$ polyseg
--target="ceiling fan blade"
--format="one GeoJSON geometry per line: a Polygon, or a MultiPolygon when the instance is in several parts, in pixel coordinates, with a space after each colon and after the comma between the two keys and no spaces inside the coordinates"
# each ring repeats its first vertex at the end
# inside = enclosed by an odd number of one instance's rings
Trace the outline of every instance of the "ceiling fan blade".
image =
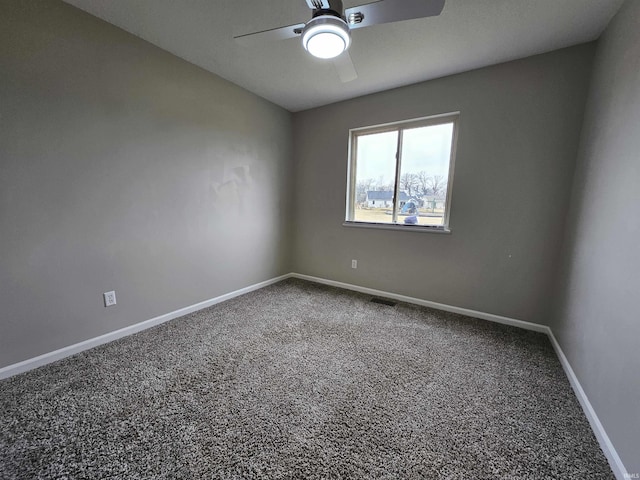
{"type": "Polygon", "coordinates": [[[300,34],[301,30],[306,25],[303,23],[292,25],[268,30],[237,36],[233,38],[242,45],[247,46],[254,45],[266,42],[281,40],[296,37],[300,34]]]}
{"type": "Polygon", "coordinates": [[[355,80],[357,77],[357,73],[355,67],[351,58],[348,51],[345,51],[337,57],[333,59],[333,63],[337,71],[339,77],[342,82],[345,83],[355,80]]]}
{"type": "Polygon", "coordinates": [[[377,2],[354,7],[345,10],[345,17],[351,29],[363,28],[372,25],[387,23],[439,15],[444,8],[445,0],[382,0],[377,2]],[[361,18],[361,22],[352,23],[352,19],[357,19],[361,18]]]}

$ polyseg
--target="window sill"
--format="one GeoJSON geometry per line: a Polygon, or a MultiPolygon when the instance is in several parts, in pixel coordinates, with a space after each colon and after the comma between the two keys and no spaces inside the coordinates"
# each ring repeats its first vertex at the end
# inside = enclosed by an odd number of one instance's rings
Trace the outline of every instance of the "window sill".
{"type": "Polygon", "coordinates": [[[422,226],[398,224],[391,224],[375,223],[363,222],[345,221],[342,225],[346,227],[354,228],[363,228],[400,231],[407,231],[425,233],[447,234],[451,234],[451,232],[448,228],[432,226],[422,226]]]}

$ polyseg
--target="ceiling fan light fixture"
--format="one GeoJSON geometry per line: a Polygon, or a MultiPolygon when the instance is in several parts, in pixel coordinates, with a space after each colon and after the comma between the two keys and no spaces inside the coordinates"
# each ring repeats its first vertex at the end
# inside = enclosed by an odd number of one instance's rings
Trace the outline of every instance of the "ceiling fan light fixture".
{"type": "Polygon", "coordinates": [[[311,54],[316,57],[324,59],[335,58],[349,48],[351,40],[349,28],[347,24],[342,18],[332,15],[320,15],[315,17],[306,24],[302,32],[302,42],[305,49],[311,54]]]}

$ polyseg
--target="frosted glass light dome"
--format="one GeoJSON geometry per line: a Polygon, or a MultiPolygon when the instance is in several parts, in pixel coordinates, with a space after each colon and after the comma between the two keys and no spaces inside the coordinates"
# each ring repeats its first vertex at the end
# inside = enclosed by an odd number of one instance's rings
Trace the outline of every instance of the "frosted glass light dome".
{"type": "Polygon", "coordinates": [[[322,15],[312,19],[304,28],[302,34],[302,42],[305,49],[314,56],[319,58],[326,59],[335,58],[349,48],[351,38],[348,25],[345,21],[338,17],[331,15],[322,15]]]}

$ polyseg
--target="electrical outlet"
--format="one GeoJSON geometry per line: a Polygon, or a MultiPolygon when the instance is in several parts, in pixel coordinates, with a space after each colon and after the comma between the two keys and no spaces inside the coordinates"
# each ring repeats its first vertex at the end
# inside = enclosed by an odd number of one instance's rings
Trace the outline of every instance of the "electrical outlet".
{"type": "Polygon", "coordinates": [[[104,300],[104,306],[107,307],[111,306],[116,305],[116,296],[115,291],[109,291],[111,292],[106,292],[103,294],[104,300]]]}
{"type": "Polygon", "coordinates": [[[352,269],[357,269],[357,260],[353,259],[351,265],[352,269]]]}

